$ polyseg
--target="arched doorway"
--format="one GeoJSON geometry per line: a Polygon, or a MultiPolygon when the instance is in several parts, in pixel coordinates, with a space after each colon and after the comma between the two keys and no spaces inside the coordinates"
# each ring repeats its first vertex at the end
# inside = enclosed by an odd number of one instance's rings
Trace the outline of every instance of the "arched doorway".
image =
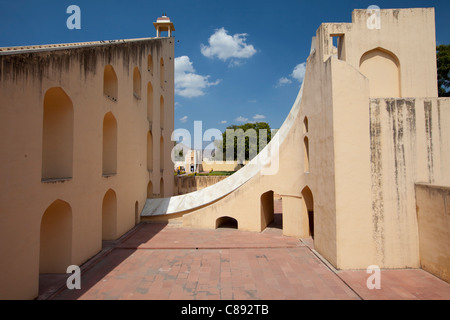
{"type": "Polygon", "coordinates": [[[139,203],[137,200],[135,203],[135,225],[139,224],[140,220],[139,204],[139,203]]]}
{"type": "Polygon", "coordinates": [[[147,118],[150,123],[152,123],[153,119],[153,101],[154,97],[153,92],[153,87],[151,83],[152,82],[148,82],[147,89],[147,118]]]}
{"type": "Polygon", "coordinates": [[[163,198],[164,198],[164,180],[162,177],[160,180],[160,197],[163,198]]]}
{"type": "Polygon", "coordinates": [[[140,72],[138,67],[135,67],[133,71],[133,93],[136,98],[139,99],[141,98],[141,77],[140,72]]]}
{"type": "Polygon", "coordinates": [[[265,229],[269,224],[273,222],[274,218],[274,192],[272,191],[268,191],[261,195],[260,201],[261,219],[261,231],[265,229]]]}
{"type": "Polygon", "coordinates": [[[303,221],[308,221],[309,233],[312,238],[314,238],[314,202],[312,193],[309,187],[307,185],[302,191],[301,193],[302,197],[302,205],[301,210],[302,214],[304,217],[303,221]]]}
{"type": "Polygon", "coordinates": [[[42,180],[51,179],[72,178],[73,154],[73,104],[69,97],[62,88],[58,87],[48,89],[44,96],[43,111],[43,124],[42,147],[42,180]]]}
{"type": "Polygon", "coordinates": [[[148,131],[147,136],[147,170],[150,172],[154,171],[153,170],[153,139],[152,132],[150,131],[148,131]]]}
{"type": "Polygon", "coordinates": [[[115,175],[117,171],[117,123],[116,119],[112,113],[108,112],[104,117],[103,124],[103,137],[102,168],[102,172],[103,176],[115,175]]]}
{"type": "Polygon", "coordinates": [[[147,68],[149,72],[153,75],[153,58],[151,54],[149,54],[147,60],[147,68]]]}
{"type": "Polygon", "coordinates": [[[164,60],[162,57],[160,60],[160,86],[162,87],[164,86],[165,78],[164,60]]]}
{"type": "Polygon", "coordinates": [[[307,136],[305,136],[304,139],[304,171],[305,173],[309,173],[310,169],[310,160],[309,162],[310,157],[309,144],[309,140],[307,136]]]}
{"type": "Polygon", "coordinates": [[[165,114],[164,97],[162,96],[160,96],[160,126],[163,130],[164,126],[165,118],[165,114]]]}
{"type": "Polygon", "coordinates": [[[218,218],[216,221],[216,225],[215,227],[216,229],[221,228],[225,228],[238,229],[238,221],[235,219],[231,217],[227,216],[225,216],[218,218]]]}
{"type": "Polygon", "coordinates": [[[305,117],[303,123],[303,133],[306,134],[309,132],[309,124],[308,119],[309,118],[305,117]]]}
{"type": "Polygon", "coordinates": [[[40,244],[39,267],[39,273],[65,273],[69,265],[71,265],[72,253],[72,211],[71,207],[67,202],[60,200],[56,200],[46,209],[41,219],[40,232],[40,244]]]}
{"type": "Polygon", "coordinates": [[[164,139],[162,135],[160,138],[160,171],[162,172],[164,169],[164,139]]]}
{"type": "Polygon", "coordinates": [[[103,91],[105,96],[114,101],[118,101],[118,79],[113,67],[111,65],[107,65],[104,69],[104,74],[103,91]]]}
{"type": "Polygon", "coordinates": [[[117,210],[117,199],[115,191],[110,188],[105,194],[103,199],[102,210],[102,240],[116,240],[117,210]]]}
{"type": "Polygon", "coordinates": [[[152,181],[149,181],[147,187],[147,198],[153,198],[153,186],[152,181]]]}

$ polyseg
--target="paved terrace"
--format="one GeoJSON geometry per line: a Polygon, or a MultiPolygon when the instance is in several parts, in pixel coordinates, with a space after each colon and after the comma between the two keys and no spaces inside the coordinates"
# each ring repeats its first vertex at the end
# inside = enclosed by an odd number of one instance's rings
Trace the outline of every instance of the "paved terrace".
{"type": "Polygon", "coordinates": [[[213,230],[188,229],[172,225],[141,223],[116,242],[105,242],[103,251],[82,266],[81,290],[69,290],[64,286],[68,275],[40,275],[40,299],[70,300],[75,299],[125,299],[204,300],[208,299],[265,300],[287,299],[291,300],[306,299],[390,299],[450,299],[450,285],[421,269],[393,270],[381,270],[381,290],[369,290],[366,286],[368,275],[365,270],[336,271],[314,251],[312,239],[299,239],[282,236],[279,220],[281,215],[276,215],[276,221],[262,233],[246,232],[228,228],[213,230]]]}

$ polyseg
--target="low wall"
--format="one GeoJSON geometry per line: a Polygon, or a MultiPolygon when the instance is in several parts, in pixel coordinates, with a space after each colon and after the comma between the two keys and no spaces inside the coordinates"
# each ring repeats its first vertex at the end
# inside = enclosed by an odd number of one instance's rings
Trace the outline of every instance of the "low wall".
{"type": "Polygon", "coordinates": [[[423,269],[450,283],[450,191],[450,187],[442,187],[425,184],[415,184],[417,216],[418,220],[420,261],[423,269]]]}
{"type": "Polygon", "coordinates": [[[174,176],[174,195],[180,195],[192,192],[203,189],[212,185],[230,176],[174,176]]]}

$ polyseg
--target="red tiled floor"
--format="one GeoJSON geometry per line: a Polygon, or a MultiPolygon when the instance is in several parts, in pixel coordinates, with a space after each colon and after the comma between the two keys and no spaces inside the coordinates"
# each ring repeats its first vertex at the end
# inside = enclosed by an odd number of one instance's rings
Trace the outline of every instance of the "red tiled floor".
{"type": "Polygon", "coordinates": [[[215,248],[240,248],[245,247],[260,248],[283,247],[295,247],[304,245],[298,239],[282,236],[281,230],[269,231],[270,227],[266,232],[260,233],[240,231],[226,228],[213,230],[203,230],[184,228],[168,227],[164,229],[164,233],[156,229],[154,224],[143,224],[137,232],[118,246],[118,248],[159,249],[187,249],[196,248],[200,249],[215,248]]]}
{"type": "Polygon", "coordinates": [[[122,299],[207,300],[222,299],[254,300],[259,299],[270,300],[333,299],[449,299],[450,285],[421,270],[387,270],[382,272],[382,290],[368,290],[365,284],[369,275],[365,271],[341,271],[334,273],[315,255],[307,245],[313,241],[302,241],[281,235],[281,228],[269,228],[261,233],[239,231],[234,229],[200,230],[153,224],[140,224],[131,234],[111,245],[114,247],[102,257],[93,260],[87,270],[81,272],[81,290],[69,290],[64,288],[58,293],[53,295],[53,299],[122,299]]]}
{"type": "Polygon", "coordinates": [[[360,295],[363,299],[372,300],[408,300],[412,299],[429,300],[450,300],[450,285],[442,280],[423,270],[419,269],[397,269],[393,270],[380,270],[380,289],[368,289],[366,284],[367,280],[370,275],[364,270],[353,270],[339,271],[338,275],[360,295]]]}

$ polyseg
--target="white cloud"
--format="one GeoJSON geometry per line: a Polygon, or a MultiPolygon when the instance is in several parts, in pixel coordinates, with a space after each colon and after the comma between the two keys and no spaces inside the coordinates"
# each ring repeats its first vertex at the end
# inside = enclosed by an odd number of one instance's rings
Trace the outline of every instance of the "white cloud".
{"type": "Polygon", "coordinates": [[[280,87],[284,85],[292,83],[292,82],[289,78],[285,77],[283,77],[279,79],[277,83],[276,87],[280,87]]]}
{"type": "Polygon", "coordinates": [[[228,122],[226,120],[222,120],[221,122],[220,120],[220,124],[225,124],[228,122]]]}
{"type": "Polygon", "coordinates": [[[289,77],[283,77],[278,80],[276,85],[274,86],[277,88],[281,87],[285,85],[293,83],[292,82],[292,80],[296,80],[300,83],[302,83],[304,79],[306,70],[306,62],[304,62],[297,65],[296,65],[289,77]]]}
{"type": "Polygon", "coordinates": [[[236,118],[235,121],[240,122],[247,122],[248,120],[249,119],[241,116],[240,116],[236,118]]]}
{"type": "Polygon", "coordinates": [[[301,83],[303,82],[305,76],[306,68],[306,62],[304,62],[299,64],[294,68],[294,69],[291,75],[291,77],[297,80],[301,83]]]}
{"type": "Polygon", "coordinates": [[[241,60],[237,60],[234,59],[230,60],[230,61],[228,65],[229,68],[238,67],[244,64],[241,60]]]}
{"type": "Polygon", "coordinates": [[[258,114],[257,113],[254,117],[253,115],[253,119],[256,120],[261,120],[266,118],[266,116],[258,114]]]}
{"type": "Polygon", "coordinates": [[[204,90],[211,86],[217,85],[221,81],[209,82],[209,75],[205,76],[200,75],[195,73],[195,70],[188,56],[182,56],[176,58],[174,63],[175,73],[175,94],[185,97],[189,98],[201,96],[205,94],[204,90]]]}
{"type": "MultiPolygon", "coordinates": [[[[221,60],[225,61],[231,58],[243,59],[252,57],[256,52],[256,50],[253,45],[247,44],[246,41],[247,34],[244,33],[232,35],[234,36],[229,35],[227,30],[222,27],[222,28],[216,30],[214,34],[211,35],[208,41],[208,45],[201,44],[201,52],[205,57],[212,58],[216,57],[221,60]]],[[[234,60],[230,64],[230,66],[238,66],[241,62],[234,60]]]]}
{"type": "Polygon", "coordinates": [[[186,123],[188,118],[188,116],[184,116],[178,120],[182,123],[186,123]]]}

